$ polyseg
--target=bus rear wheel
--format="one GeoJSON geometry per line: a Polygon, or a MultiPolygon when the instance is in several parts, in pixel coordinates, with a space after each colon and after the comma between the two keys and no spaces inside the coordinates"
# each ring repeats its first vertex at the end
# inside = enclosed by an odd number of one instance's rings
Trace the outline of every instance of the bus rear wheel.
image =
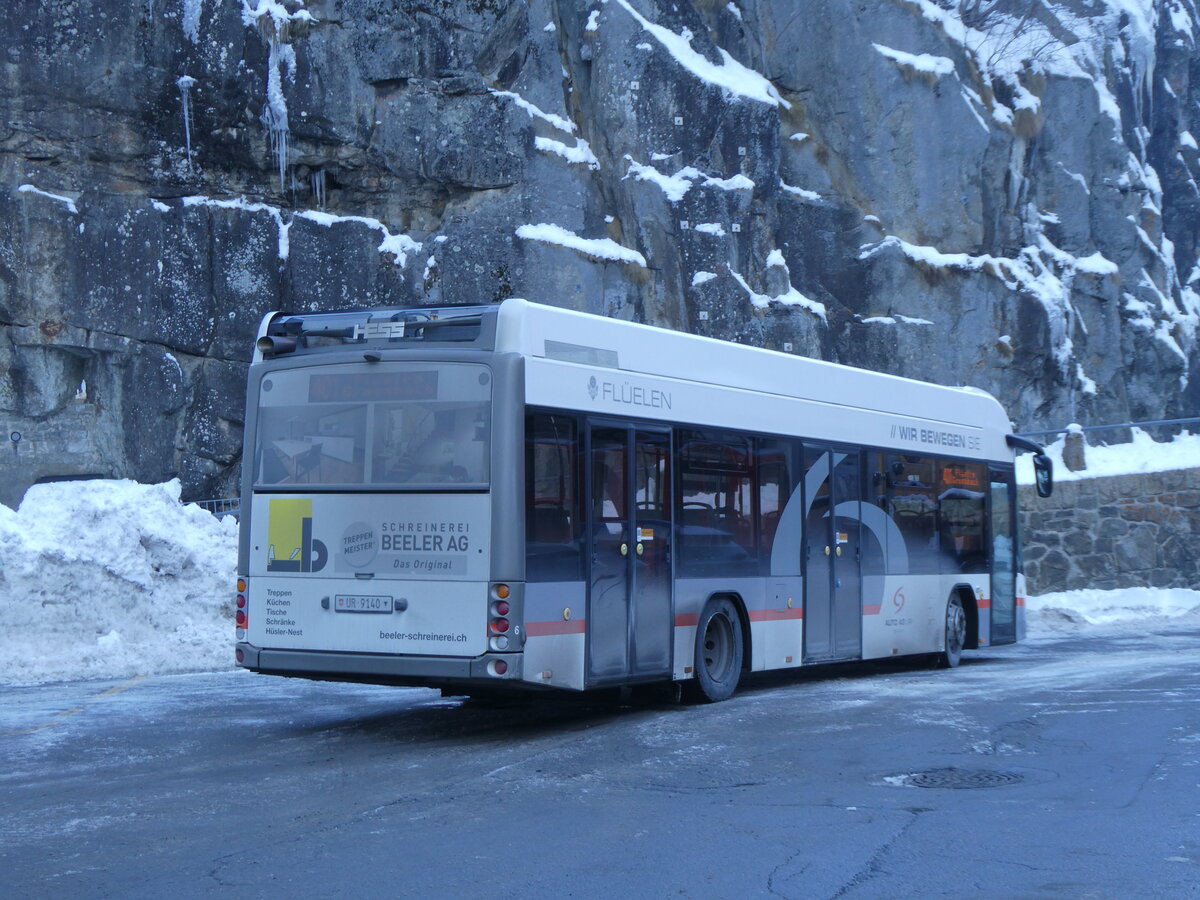
{"type": "Polygon", "coordinates": [[[697,624],[694,664],[695,676],[693,687],[694,699],[703,702],[718,702],[728,699],[734,692],[740,679],[743,655],[743,645],[741,621],[732,602],[726,599],[712,599],[706,604],[697,624]]]}
{"type": "Polygon", "coordinates": [[[947,604],[945,622],[944,650],[935,656],[937,668],[953,668],[959,665],[966,638],[966,632],[967,622],[961,599],[957,596],[952,596],[947,604]]]}

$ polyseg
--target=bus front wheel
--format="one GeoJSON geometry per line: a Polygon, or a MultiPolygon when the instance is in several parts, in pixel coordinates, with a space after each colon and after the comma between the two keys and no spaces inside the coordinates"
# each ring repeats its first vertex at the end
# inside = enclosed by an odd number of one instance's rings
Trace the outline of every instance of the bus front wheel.
{"type": "Polygon", "coordinates": [[[743,654],[742,628],[740,618],[732,602],[727,599],[712,599],[706,604],[697,624],[694,669],[695,667],[694,698],[702,702],[719,702],[727,699],[734,693],[740,678],[743,654]]]}
{"type": "Polygon", "coordinates": [[[935,656],[937,668],[953,668],[959,665],[966,638],[966,618],[961,599],[957,596],[952,596],[947,604],[945,621],[944,650],[935,656]]]}

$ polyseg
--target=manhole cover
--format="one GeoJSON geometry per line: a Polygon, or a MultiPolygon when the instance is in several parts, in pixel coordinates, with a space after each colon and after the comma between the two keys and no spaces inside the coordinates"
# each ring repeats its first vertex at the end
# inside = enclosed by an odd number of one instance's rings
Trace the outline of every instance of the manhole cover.
{"type": "Polygon", "coordinates": [[[1022,774],[1014,772],[961,769],[951,767],[895,776],[884,779],[890,784],[930,788],[959,789],[990,788],[1020,783],[1025,780],[1022,774]]]}

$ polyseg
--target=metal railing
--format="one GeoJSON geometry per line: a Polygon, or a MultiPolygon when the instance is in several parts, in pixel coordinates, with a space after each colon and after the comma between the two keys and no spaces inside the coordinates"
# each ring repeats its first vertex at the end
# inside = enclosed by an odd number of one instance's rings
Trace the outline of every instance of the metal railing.
{"type": "Polygon", "coordinates": [[[211,499],[184,501],[185,504],[199,506],[220,519],[230,515],[236,519],[240,517],[240,498],[224,498],[220,499],[211,499]]]}
{"type": "MultiPolygon", "coordinates": [[[[1148,428],[1169,427],[1191,425],[1200,425],[1200,417],[1190,418],[1170,419],[1103,425],[1082,426],[1078,429],[1085,433],[1113,430],[1129,430],[1133,428],[1148,428]]],[[[1018,432],[1019,436],[1031,438],[1042,436],[1054,436],[1067,433],[1074,429],[1065,426],[1064,428],[1035,431],[1018,432]]],[[[1189,431],[1196,430],[1189,427],[1189,431]]]]}

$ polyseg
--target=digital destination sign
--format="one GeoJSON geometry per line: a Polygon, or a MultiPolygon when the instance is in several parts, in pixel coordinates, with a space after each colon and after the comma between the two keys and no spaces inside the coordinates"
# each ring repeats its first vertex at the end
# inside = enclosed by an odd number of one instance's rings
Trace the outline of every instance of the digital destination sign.
{"type": "Polygon", "coordinates": [[[331,374],[314,374],[310,376],[308,401],[314,403],[429,400],[436,400],[438,392],[438,373],[434,371],[418,372],[383,372],[331,374]]]}

